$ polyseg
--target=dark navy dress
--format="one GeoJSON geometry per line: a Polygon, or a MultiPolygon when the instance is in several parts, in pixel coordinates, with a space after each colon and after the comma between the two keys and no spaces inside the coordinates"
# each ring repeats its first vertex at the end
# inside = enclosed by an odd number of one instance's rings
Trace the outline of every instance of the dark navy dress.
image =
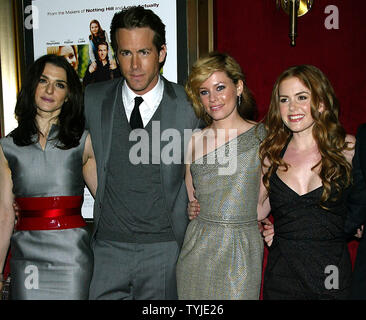
{"type": "Polygon", "coordinates": [[[344,230],[344,225],[347,212],[345,202],[347,189],[337,201],[327,201],[326,206],[328,210],[322,208],[319,203],[323,190],[323,186],[300,196],[282,181],[277,174],[273,174],[270,179],[270,189],[269,198],[274,220],[275,235],[269,253],[264,277],[263,294],[264,299],[316,300],[325,299],[348,299],[350,289],[352,268],[344,230]]]}

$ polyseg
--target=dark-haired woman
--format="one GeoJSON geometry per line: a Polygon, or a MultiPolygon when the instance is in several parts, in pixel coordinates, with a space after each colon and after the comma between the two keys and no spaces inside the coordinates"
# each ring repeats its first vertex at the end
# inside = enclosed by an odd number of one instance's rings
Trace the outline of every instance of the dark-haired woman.
{"type": "Polygon", "coordinates": [[[271,210],[274,220],[275,234],[272,241],[267,234],[266,241],[270,247],[264,279],[263,299],[319,300],[328,299],[345,299],[349,296],[352,270],[344,229],[345,220],[347,212],[345,203],[348,187],[351,182],[351,164],[354,151],[355,138],[347,134],[338,119],[339,105],[332,87],[326,76],[316,67],[309,65],[300,65],[285,70],[279,77],[274,86],[269,110],[265,119],[265,124],[268,134],[260,149],[261,162],[264,170],[262,191],[260,197],[263,216],[271,210]]]}
{"type": "Polygon", "coordinates": [[[18,127],[0,141],[0,266],[2,269],[10,241],[12,254],[11,263],[11,299],[87,299],[92,269],[92,257],[89,245],[89,236],[81,212],[85,181],[94,196],[97,183],[95,161],[90,136],[84,129],[84,122],[81,84],[74,70],[64,57],[53,55],[45,55],[36,60],[28,72],[17,101],[15,112],[18,122],[18,127]],[[14,231],[15,214],[12,205],[15,200],[19,209],[19,215],[14,231]]]}

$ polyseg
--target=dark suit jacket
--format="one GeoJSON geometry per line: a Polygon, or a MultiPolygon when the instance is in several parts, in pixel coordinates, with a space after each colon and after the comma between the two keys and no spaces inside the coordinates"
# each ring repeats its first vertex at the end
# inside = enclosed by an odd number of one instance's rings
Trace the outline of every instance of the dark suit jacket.
{"type": "MultiPolygon", "coordinates": [[[[353,160],[353,183],[347,201],[347,205],[349,211],[345,226],[345,230],[347,234],[351,235],[355,234],[358,228],[366,223],[366,124],[362,124],[358,129],[356,139],[355,154],[353,160]]],[[[359,244],[353,273],[352,296],[353,299],[366,299],[366,243],[365,236],[363,236],[359,244]]]]}
{"type": "MultiPolygon", "coordinates": [[[[161,103],[161,111],[160,128],[161,132],[167,129],[173,128],[178,130],[182,139],[181,144],[181,160],[179,164],[170,164],[160,163],[160,172],[162,184],[164,192],[164,201],[169,215],[169,219],[177,242],[180,248],[183,242],[185,231],[188,223],[187,208],[188,199],[184,179],[185,168],[184,161],[184,129],[196,129],[200,122],[196,117],[184,91],[183,87],[168,81],[164,78],[162,78],[164,82],[164,91],[161,103]]],[[[122,89],[123,79],[120,78],[109,81],[92,84],[86,87],[85,96],[85,107],[86,125],[90,132],[97,164],[98,182],[98,186],[94,206],[94,221],[93,238],[98,227],[99,221],[103,210],[102,206],[106,180],[106,175],[111,147],[113,117],[117,115],[117,105],[122,103],[122,89]]],[[[168,141],[160,141],[160,151],[170,142],[168,141]]]]}

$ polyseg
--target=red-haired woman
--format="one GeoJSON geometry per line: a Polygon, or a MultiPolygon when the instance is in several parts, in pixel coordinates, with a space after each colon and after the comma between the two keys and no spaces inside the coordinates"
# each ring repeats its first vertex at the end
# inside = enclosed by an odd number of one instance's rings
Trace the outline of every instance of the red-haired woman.
{"type": "Polygon", "coordinates": [[[346,205],[347,190],[351,183],[351,166],[354,150],[355,138],[347,134],[339,121],[339,105],[330,82],[323,72],[311,65],[302,65],[289,68],[280,75],[273,88],[270,107],[265,119],[267,135],[260,148],[260,154],[263,171],[263,184],[259,202],[265,216],[269,211],[273,214],[275,234],[272,240],[266,243],[270,246],[264,279],[263,294],[264,299],[318,300],[322,299],[345,299],[349,296],[352,270],[344,227],[347,212],[346,205]]]}

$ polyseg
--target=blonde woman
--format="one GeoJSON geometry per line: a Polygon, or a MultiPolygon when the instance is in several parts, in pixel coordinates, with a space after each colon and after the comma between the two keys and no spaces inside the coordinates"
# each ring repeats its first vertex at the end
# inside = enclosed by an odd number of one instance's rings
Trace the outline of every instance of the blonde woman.
{"type": "Polygon", "coordinates": [[[246,84],[243,73],[238,63],[230,56],[220,53],[212,53],[207,57],[198,60],[193,67],[186,85],[186,90],[197,116],[206,122],[208,127],[193,135],[188,149],[185,180],[190,202],[198,200],[200,207],[200,214],[189,223],[177,265],[177,282],[179,299],[259,299],[260,292],[263,243],[257,224],[257,206],[261,172],[258,152],[260,143],[266,134],[263,125],[257,125],[253,120],[256,109],[256,104],[246,84]]]}

